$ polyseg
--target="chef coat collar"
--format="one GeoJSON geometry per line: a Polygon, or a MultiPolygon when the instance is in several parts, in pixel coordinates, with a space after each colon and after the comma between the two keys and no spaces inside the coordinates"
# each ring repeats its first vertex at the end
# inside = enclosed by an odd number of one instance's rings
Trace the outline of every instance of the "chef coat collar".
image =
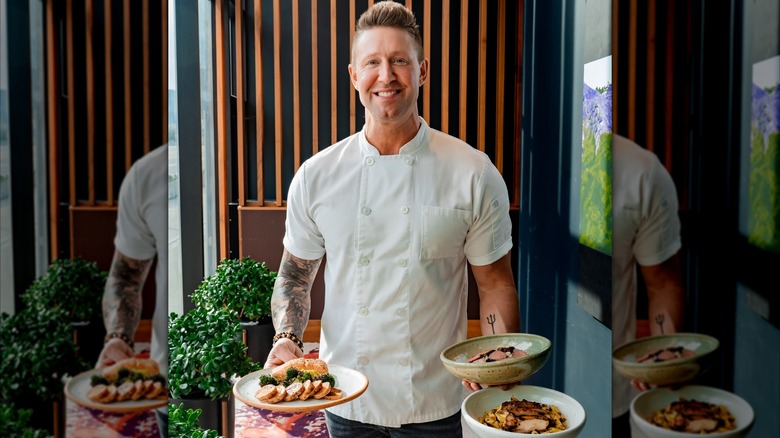
{"type": "MultiPolygon", "coordinates": [[[[408,154],[412,154],[418,151],[422,144],[428,132],[428,126],[425,120],[421,117],[419,117],[421,124],[415,137],[399,149],[399,155],[408,154]]],[[[365,155],[377,156],[380,155],[378,150],[371,144],[368,141],[365,134],[365,124],[359,134],[359,141],[362,152],[365,155]]]]}

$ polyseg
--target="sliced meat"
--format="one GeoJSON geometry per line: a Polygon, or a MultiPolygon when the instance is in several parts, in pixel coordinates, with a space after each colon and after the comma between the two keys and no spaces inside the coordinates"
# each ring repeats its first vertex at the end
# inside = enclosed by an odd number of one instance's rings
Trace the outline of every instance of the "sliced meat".
{"type": "Polygon", "coordinates": [[[130,399],[135,401],[139,399],[146,394],[146,390],[144,386],[143,380],[138,380],[134,382],[134,392],[130,399]]]}
{"type": "Polygon", "coordinates": [[[130,399],[133,395],[135,391],[135,387],[134,382],[127,381],[121,384],[117,389],[117,401],[122,401],[130,399]]]}
{"type": "Polygon", "coordinates": [[[316,399],[321,399],[325,397],[331,390],[331,386],[329,382],[322,382],[321,389],[312,396],[316,399]]]}
{"type": "Polygon", "coordinates": [[[685,428],[685,432],[691,432],[695,433],[708,432],[715,430],[717,426],[717,421],[713,419],[705,418],[700,419],[696,419],[689,422],[685,428]]]}
{"type": "Polygon", "coordinates": [[[528,355],[524,350],[518,349],[514,349],[512,353],[511,357],[518,358],[524,357],[528,355]]]}
{"type": "Polygon", "coordinates": [[[495,350],[489,354],[486,362],[490,362],[499,361],[507,358],[507,353],[497,350],[495,350]]]}
{"type": "Polygon", "coordinates": [[[116,386],[112,384],[107,386],[107,392],[104,396],[100,401],[102,403],[110,403],[115,401],[117,397],[117,388],[116,386]]]}
{"type": "Polygon", "coordinates": [[[515,430],[519,432],[526,433],[531,433],[535,431],[539,431],[540,432],[546,430],[549,424],[548,420],[534,418],[536,419],[530,419],[524,420],[520,422],[515,430]]]}
{"type": "Polygon", "coordinates": [[[300,400],[304,401],[306,400],[313,395],[314,391],[314,385],[311,380],[307,380],[303,382],[303,388],[304,388],[303,392],[299,397],[300,400]]]}
{"type": "Polygon", "coordinates": [[[93,401],[98,402],[102,399],[107,395],[109,391],[108,389],[108,385],[103,384],[99,384],[90,388],[86,394],[89,399],[93,401]]]}
{"type": "Polygon", "coordinates": [[[262,401],[266,401],[273,397],[277,394],[277,390],[276,385],[270,384],[263,386],[256,391],[255,396],[258,400],[262,401]]]}
{"type": "Polygon", "coordinates": [[[343,393],[341,390],[336,388],[332,388],[330,391],[324,398],[330,400],[337,400],[343,397],[343,393]]]}
{"type": "Polygon", "coordinates": [[[282,385],[277,385],[276,388],[276,395],[268,399],[267,402],[272,404],[277,403],[283,400],[286,394],[285,387],[282,385]]]}
{"type": "Polygon", "coordinates": [[[151,388],[150,389],[144,396],[145,399],[153,399],[165,393],[165,388],[163,387],[161,382],[154,382],[151,388]]]}
{"type": "Polygon", "coordinates": [[[284,401],[289,401],[296,400],[303,392],[303,384],[300,382],[294,382],[286,388],[286,394],[284,397],[284,401]]]}

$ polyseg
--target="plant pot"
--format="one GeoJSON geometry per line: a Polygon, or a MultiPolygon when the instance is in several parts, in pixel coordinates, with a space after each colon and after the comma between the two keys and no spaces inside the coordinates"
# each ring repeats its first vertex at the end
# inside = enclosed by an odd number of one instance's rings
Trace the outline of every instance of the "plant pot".
{"type": "Polygon", "coordinates": [[[265,363],[273,344],[273,339],[275,332],[272,322],[242,321],[241,325],[243,332],[243,342],[248,346],[247,355],[256,363],[265,363]]]}
{"type": "Polygon", "coordinates": [[[177,399],[169,398],[168,404],[177,405],[183,404],[185,409],[201,409],[201,413],[198,419],[199,426],[203,429],[209,429],[217,431],[221,435],[227,437],[229,427],[228,414],[228,399],[221,399],[213,400],[207,397],[195,398],[177,399]]]}
{"type": "Polygon", "coordinates": [[[104,339],[106,331],[102,323],[91,321],[82,321],[78,322],[70,322],[73,329],[73,337],[74,343],[78,346],[77,355],[93,365],[97,363],[99,355],[102,350],[104,343],[104,339]]]}

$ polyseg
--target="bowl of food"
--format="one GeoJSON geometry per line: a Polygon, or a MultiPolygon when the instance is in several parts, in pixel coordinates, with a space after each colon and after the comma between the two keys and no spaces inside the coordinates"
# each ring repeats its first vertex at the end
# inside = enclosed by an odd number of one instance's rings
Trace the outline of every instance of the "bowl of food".
{"type": "Polygon", "coordinates": [[[650,384],[662,386],[677,385],[690,381],[710,366],[720,342],[715,338],[707,335],[694,333],[674,333],[645,337],[629,342],[614,350],[612,360],[615,369],[625,377],[650,384]]]}
{"type": "Polygon", "coordinates": [[[547,338],[538,335],[522,333],[507,333],[472,338],[453,345],[442,351],[440,358],[446,369],[455,376],[461,379],[485,385],[500,385],[517,382],[527,379],[535,373],[547,362],[551,349],[551,343],[547,338]]]}
{"type": "Polygon", "coordinates": [[[467,426],[476,436],[488,438],[509,438],[532,434],[539,434],[559,438],[574,438],[580,434],[586,421],[586,414],[582,405],[573,398],[556,390],[530,385],[517,385],[507,391],[493,387],[474,392],[465,398],[462,404],[462,416],[467,426]]]}
{"type": "Polygon", "coordinates": [[[688,385],[676,389],[660,388],[652,389],[641,393],[635,397],[630,406],[630,415],[633,427],[649,438],[684,438],[702,434],[713,437],[724,438],[745,437],[753,426],[754,414],[752,407],[745,400],[733,393],[713,387],[693,385],[688,385]]]}

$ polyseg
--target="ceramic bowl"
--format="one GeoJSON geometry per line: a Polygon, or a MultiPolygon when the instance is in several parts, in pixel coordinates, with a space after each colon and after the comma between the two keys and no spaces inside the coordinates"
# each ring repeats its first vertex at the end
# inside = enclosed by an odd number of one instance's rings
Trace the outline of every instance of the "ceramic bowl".
{"type": "Polygon", "coordinates": [[[702,436],[695,433],[680,432],[667,429],[650,423],[647,419],[651,417],[653,413],[662,409],[666,406],[682,397],[712,404],[724,405],[735,418],[737,428],[726,432],[705,434],[709,437],[726,438],[745,437],[752,427],[754,420],[754,413],[752,407],[745,400],[733,393],[712,387],[691,385],[676,389],[664,388],[657,388],[643,392],[636,396],[630,405],[630,415],[634,427],[648,438],[681,438],[697,436],[702,436]]]}
{"type": "Polygon", "coordinates": [[[516,385],[512,389],[505,391],[498,388],[488,388],[472,393],[464,399],[461,410],[463,418],[468,428],[478,437],[491,438],[507,438],[530,435],[525,433],[505,431],[480,423],[479,418],[486,412],[496,408],[504,402],[511,400],[512,396],[520,400],[527,400],[556,406],[567,420],[567,429],[559,432],[555,432],[543,435],[558,438],[573,438],[579,436],[585,424],[586,414],[582,405],[573,398],[561,392],[543,387],[528,385],[516,385]]]}
{"type": "Polygon", "coordinates": [[[690,381],[710,366],[715,352],[719,345],[719,341],[711,336],[693,333],[675,333],[641,338],[625,344],[613,351],[612,361],[616,370],[627,378],[661,386],[678,385],[690,381]],[[660,362],[644,363],[638,363],[637,359],[648,353],[654,352],[665,348],[682,346],[694,352],[696,356],[688,358],[678,358],[660,362]]]}
{"type": "Polygon", "coordinates": [[[446,369],[454,375],[461,379],[486,385],[499,385],[523,381],[538,371],[548,360],[551,349],[551,343],[547,338],[537,335],[521,333],[488,335],[469,339],[451,346],[442,351],[440,358],[446,369]],[[526,352],[527,356],[520,358],[510,358],[492,362],[482,363],[467,363],[468,359],[482,352],[506,346],[513,346],[526,352]]]}

